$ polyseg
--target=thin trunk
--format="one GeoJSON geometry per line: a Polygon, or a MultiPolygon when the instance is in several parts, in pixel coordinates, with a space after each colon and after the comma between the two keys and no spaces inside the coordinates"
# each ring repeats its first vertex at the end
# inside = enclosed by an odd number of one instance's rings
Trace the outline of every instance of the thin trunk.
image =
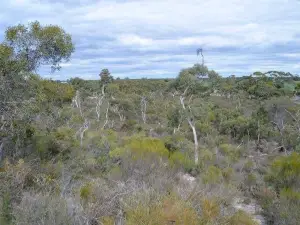
{"type": "Polygon", "coordinates": [[[3,150],[3,145],[4,147],[3,141],[0,146],[0,163],[2,161],[4,153],[3,150]]]}
{"type": "MultiPolygon", "coordinates": [[[[194,143],[194,156],[195,164],[197,165],[199,161],[198,142],[197,134],[195,126],[193,122],[192,123],[192,119],[189,114],[188,116],[187,114],[187,120],[189,124],[189,125],[191,128],[193,133],[194,143]]],[[[186,108],[184,102],[184,97],[182,96],[180,96],[180,101],[183,109],[186,111],[186,108]]],[[[191,110],[189,106],[189,110],[191,113],[191,110]]],[[[186,92],[187,88],[185,91],[186,92]]]]}
{"type": "Polygon", "coordinates": [[[190,120],[189,118],[188,121],[188,122],[191,128],[193,133],[194,143],[194,156],[195,164],[197,165],[199,161],[198,143],[198,140],[195,126],[194,125],[190,120]]]}
{"type": "Polygon", "coordinates": [[[114,224],[117,225],[124,225],[125,223],[124,218],[124,214],[122,209],[119,209],[118,215],[116,216],[114,224]]]}
{"type": "Polygon", "coordinates": [[[143,96],[141,100],[141,108],[142,118],[144,125],[146,122],[146,117],[147,103],[146,98],[143,96]]]}
{"type": "Polygon", "coordinates": [[[102,95],[104,96],[105,95],[104,91],[105,85],[103,85],[102,88],[102,95]]]}
{"type": "Polygon", "coordinates": [[[101,112],[101,108],[103,101],[104,95],[102,95],[102,96],[98,98],[98,101],[96,107],[97,121],[100,121],[101,112]]]}
{"type": "Polygon", "coordinates": [[[108,122],[108,113],[110,104],[108,101],[108,105],[106,111],[106,119],[104,124],[102,128],[103,129],[104,129],[108,122]]]}

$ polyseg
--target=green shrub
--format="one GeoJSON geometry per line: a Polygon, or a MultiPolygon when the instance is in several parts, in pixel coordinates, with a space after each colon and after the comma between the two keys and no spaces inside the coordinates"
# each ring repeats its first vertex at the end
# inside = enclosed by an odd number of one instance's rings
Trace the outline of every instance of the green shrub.
{"type": "Polygon", "coordinates": [[[230,168],[224,168],[222,171],[222,175],[224,179],[226,182],[230,182],[231,179],[234,173],[234,170],[233,169],[229,167],[230,168]]]}
{"type": "Polygon", "coordinates": [[[40,155],[40,156],[44,158],[49,156],[58,154],[59,152],[59,147],[57,143],[55,142],[55,138],[53,135],[49,134],[39,134],[34,136],[34,141],[33,141],[35,149],[40,155]]]}
{"type": "Polygon", "coordinates": [[[204,173],[202,177],[204,183],[209,184],[213,184],[220,183],[222,179],[222,171],[217,167],[213,166],[209,166],[204,173]]]}
{"type": "Polygon", "coordinates": [[[279,190],[283,188],[291,188],[296,187],[299,185],[300,179],[300,154],[295,152],[288,156],[283,156],[276,159],[275,159],[271,165],[269,173],[266,176],[266,180],[276,187],[276,189],[279,190]]]}
{"type": "Polygon", "coordinates": [[[213,224],[219,219],[220,213],[220,206],[216,200],[214,199],[210,199],[206,198],[201,200],[201,224],[205,225],[206,224],[213,224]]]}
{"type": "Polygon", "coordinates": [[[167,158],[169,154],[168,149],[166,149],[163,141],[159,139],[155,138],[146,137],[140,136],[131,136],[133,137],[129,137],[125,138],[124,142],[124,146],[121,148],[117,148],[110,153],[112,157],[116,156],[120,156],[126,152],[130,153],[130,154],[133,159],[137,159],[144,158],[148,156],[155,156],[167,158]]]}
{"type": "Polygon", "coordinates": [[[170,155],[169,162],[170,160],[171,165],[178,166],[182,166],[187,172],[191,170],[193,168],[194,164],[194,162],[190,159],[189,159],[188,155],[184,154],[180,152],[176,151],[170,155]]]}
{"type": "Polygon", "coordinates": [[[228,224],[233,225],[258,225],[258,223],[253,220],[248,214],[240,210],[237,212],[232,216],[228,219],[228,224]]]}
{"type": "Polygon", "coordinates": [[[0,199],[2,201],[0,205],[1,206],[0,211],[0,223],[3,224],[10,224],[13,218],[12,211],[11,198],[10,193],[6,192],[0,199]]]}
{"type": "Polygon", "coordinates": [[[91,197],[92,193],[92,187],[91,183],[88,183],[84,185],[80,188],[80,198],[84,200],[86,200],[91,197]]]}
{"type": "Polygon", "coordinates": [[[219,147],[220,152],[224,155],[228,157],[231,162],[235,162],[240,159],[241,154],[241,150],[236,147],[236,146],[229,144],[221,144],[219,147]]]}
{"type": "Polygon", "coordinates": [[[173,196],[168,196],[157,202],[149,204],[140,204],[133,208],[126,210],[126,224],[131,225],[141,224],[156,225],[169,224],[194,225],[198,225],[200,221],[195,210],[185,202],[173,196]]]}
{"type": "Polygon", "coordinates": [[[60,83],[48,80],[41,80],[40,83],[40,89],[44,97],[47,101],[63,103],[61,102],[71,102],[75,94],[75,90],[74,89],[71,85],[62,83],[60,83]]]}
{"type": "Polygon", "coordinates": [[[133,128],[137,125],[137,121],[132,119],[128,119],[130,120],[126,120],[123,124],[122,123],[121,130],[125,131],[129,131],[135,129],[133,128]]]}

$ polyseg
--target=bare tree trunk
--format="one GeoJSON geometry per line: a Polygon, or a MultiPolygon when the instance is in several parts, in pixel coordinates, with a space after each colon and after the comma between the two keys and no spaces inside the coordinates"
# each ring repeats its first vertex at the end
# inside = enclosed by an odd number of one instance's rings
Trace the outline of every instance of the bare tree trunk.
{"type": "Polygon", "coordinates": [[[146,98],[143,96],[141,100],[141,108],[142,118],[145,125],[146,122],[146,117],[147,103],[146,98]]]}
{"type": "Polygon", "coordinates": [[[102,128],[103,129],[104,129],[108,122],[108,113],[110,104],[108,101],[108,105],[106,111],[106,119],[104,124],[102,128]]]}
{"type": "Polygon", "coordinates": [[[0,146],[0,162],[2,162],[3,156],[4,155],[3,150],[3,145],[4,147],[3,141],[0,146]]]}
{"type": "MultiPolygon", "coordinates": [[[[187,119],[188,123],[191,128],[193,133],[194,143],[194,156],[196,158],[194,158],[196,166],[199,162],[199,158],[198,145],[199,147],[198,141],[196,129],[191,115],[187,115],[187,119]]],[[[186,110],[186,108],[184,102],[184,97],[182,96],[180,96],[180,100],[182,107],[184,110],[185,112],[186,110]]],[[[189,111],[191,111],[190,108],[189,106],[189,111]]]]}
{"type": "Polygon", "coordinates": [[[106,85],[102,85],[102,93],[103,97],[105,94],[104,90],[105,86],[106,85]]]}
{"type": "Polygon", "coordinates": [[[104,95],[100,96],[99,96],[97,100],[96,111],[97,117],[97,121],[100,121],[101,112],[101,108],[103,101],[104,95]]]}
{"type": "Polygon", "coordinates": [[[83,144],[84,133],[88,130],[89,126],[89,121],[85,121],[82,127],[80,127],[80,128],[76,133],[76,137],[79,132],[80,140],[80,144],[81,148],[83,144]]]}
{"type": "Polygon", "coordinates": [[[125,116],[122,114],[118,105],[115,105],[115,106],[111,108],[113,112],[118,114],[119,117],[121,122],[125,121],[125,116]]]}
{"type": "Polygon", "coordinates": [[[199,161],[198,143],[198,140],[196,131],[195,126],[190,120],[189,118],[188,121],[188,122],[191,128],[193,133],[194,143],[194,156],[195,164],[197,165],[199,161]]]}
{"type": "Polygon", "coordinates": [[[82,107],[81,109],[80,94],[80,93],[77,89],[76,94],[72,101],[72,106],[78,108],[79,108],[80,114],[83,119],[82,107]]]}
{"type": "Polygon", "coordinates": [[[122,209],[119,209],[118,215],[117,215],[115,219],[115,223],[113,224],[118,225],[124,225],[125,223],[124,218],[124,214],[122,209]]]}
{"type": "Polygon", "coordinates": [[[179,123],[177,128],[174,128],[173,133],[174,134],[178,131],[180,130],[181,122],[179,123]]]}

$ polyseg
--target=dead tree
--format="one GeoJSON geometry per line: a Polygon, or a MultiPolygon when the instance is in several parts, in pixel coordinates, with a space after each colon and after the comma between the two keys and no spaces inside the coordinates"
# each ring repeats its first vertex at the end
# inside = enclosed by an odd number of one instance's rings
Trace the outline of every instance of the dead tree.
{"type": "Polygon", "coordinates": [[[112,111],[117,114],[118,114],[119,117],[121,122],[124,122],[125,121],[125,117],[121,112],[120,107],[117,105],[113,105],[115,106],[111,107],[112,111]]]}
{"type": "Polygon", "coordinates": [[[3,152],[3,145],[4,147],[3,141],[0,146],[0,163],[2,161],[4,153],[3,152]]]}
{"type": "Polygon", "coordinates": [[[83,142],[84,134],[89,128],[90,122],[86,120],[85,121],[82,127],[81,126],[77,132],[76,133],[76,137],[79,133],[80,139],[80,145],[82,148],[83,142]]]}
{"type": "Polygon", "coordinates": [[[293,114],[289,111],[286,109],[285,110],[292,118],[294,122],[294,124],[299,134],[299,138],[300,136],[300,110],[299,110],[294,114],[293,114]]]}
{"type": "Polygon", "coordinates": [[[118,211],[118,213],[116,217],[115,218],[115,225],[123,225],[125,224],[124,213],[121,207],[118,211]]]}
{"type": "Polygon", "coordinates": [[[285,144],[285,139],[284,135],[286,127],[286,111],[284,111],[284,109],[277,108],[277,106],[274,107],[275,112],[274,113],[273,120],[271,122],[277,129],[280,135],[280,143],[284,152],[286,153],[287,151],[285,144]]]}
{"type": "Polygon", "coordinates": [[[105,95],[100,95],[99,97],[98,95],[96,107],[97,121],[100,121],[101,111],[101,107],[103,102],[104,96],[105,95]]]}
{"type": "Polygon", "coordinates": [[[146,117],[147,103],[146,98],[144,95],[141,100],[141,109],[142,119],[145,125],[146,121],[146,117]]]}
{"type": "Polygon", "coordinates": [[[107,109],[106,108],[106,113],[105,117],[106,119],[102,128],[103,129],[104,129],[109,121],[108,112],[109,112],[110,102],[108,102],[107,109]]]}
{"type": "MultiPolygon", "coordinates": [[[[191,129],[192,129],[194,142],[194,156],[195,164],[197,165],[199,161],[199,155],[198,148],[199,144],[198,143],[198,139],[197,132],[195,126],[195,122],[193,117],[192,112],[190,105],[189,105],[186,107],[184,102],[185,98],[184,96],[188,89],[186,89],[182,95],[180,97],[180,102],[182,106],[184,112],[186,116],[187,121],[191,129]]],[[[190,100],[189,101],[190,103],[190,100]]]]}
{"type": "Polygon", "coordinates": [[[75,97],[72,99],[72,106],[76,108],[79,108],[80,114],[82,118],[83,116],[81,104],[80,97],[80,93],[77,89],[75,97]]]}

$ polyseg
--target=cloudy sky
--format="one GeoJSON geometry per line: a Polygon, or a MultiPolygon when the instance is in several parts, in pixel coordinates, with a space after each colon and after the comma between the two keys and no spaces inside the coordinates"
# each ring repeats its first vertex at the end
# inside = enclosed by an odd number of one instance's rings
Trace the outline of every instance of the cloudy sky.
{"type": "Polygon", "coordinates": [[[0,10],[0,42],[3,38],[3,32],[7,26],[37,20],[44,24],[53,24],[61,26],[72,35],[77,49],[70,62],[64,63],[61,71],[51,74],[49,69],[44,67],[39,72],[44,77],[50,77],[63,80],[72,77],[80,77],[86,79],[97,79],[101,69],[108,68],[115,77],[130,78],[145,77],[149,78],[166,77],[175,77],[182,68],[191,66],[200,59],[196,56],[196,48],[204,48],[205,64],[225,76],[233,74],[238,75],[249,74],[255,71],[281,70],[300,74],[300,0],[294,0],[2,0],[0,10]]]}

